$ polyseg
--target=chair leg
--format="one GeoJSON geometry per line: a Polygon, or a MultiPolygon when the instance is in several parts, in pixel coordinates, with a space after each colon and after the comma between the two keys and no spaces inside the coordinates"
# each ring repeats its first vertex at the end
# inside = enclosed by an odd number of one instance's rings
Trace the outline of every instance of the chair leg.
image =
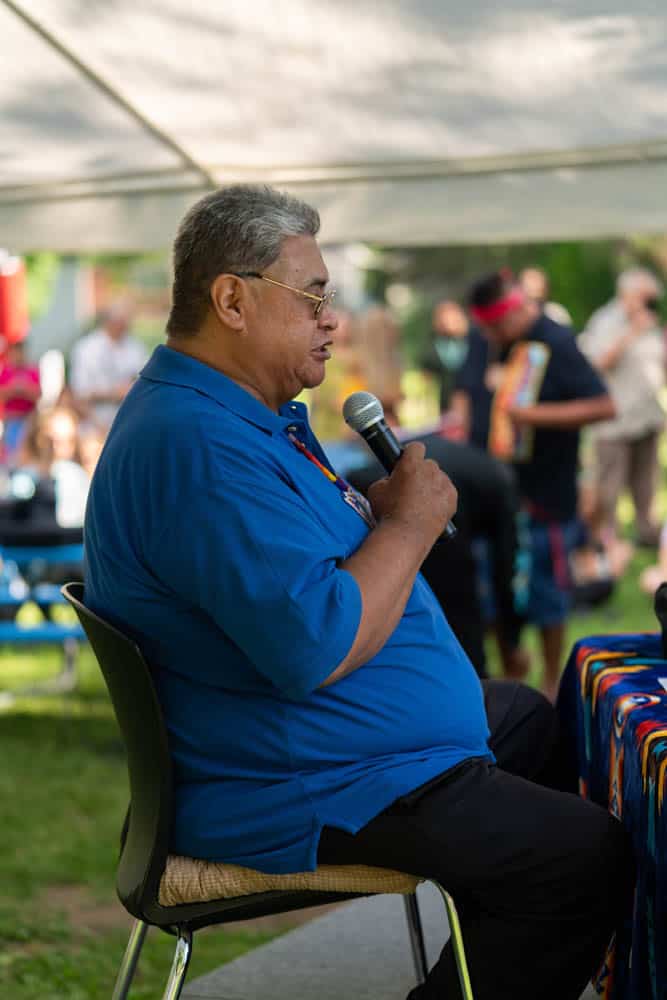
{"type": "Polygon", "coordinates": [[[167,986],[162,1000],[179,1000],[192,951],[192,933],[188,928],[179,927],[175,953],[167,986]]]}
{"type": "Polygon", "coordinates": [[[403,895],[410,940],[415,968],[417,983],[421,984],[425,981],[428,970],[422,927],[417,898],[415,893],[403,895]]]}
{"type": "Polygon", "coordinates": [[[143,944],[149,925],[140,920],[135,920],[130,935],[121,966],[115,985],[112,1000],[126,1000],[137,965],[143,944]]]}
{"type": "Polygon", "coordinates": [[[437,882],[433,882],[443,897],[450,927],[451,937],[458,974],[462,1000],[474,1000],[466,958],[462,933],[457,911],[453,899],[445,889],[437,882]]]}

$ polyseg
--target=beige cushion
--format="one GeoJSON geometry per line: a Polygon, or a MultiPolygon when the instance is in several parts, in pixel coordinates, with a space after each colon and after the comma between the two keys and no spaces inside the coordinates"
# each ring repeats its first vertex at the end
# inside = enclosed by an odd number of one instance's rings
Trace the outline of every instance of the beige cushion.
{"type": "Polygon", "coordinates": [[[168,906],[238,897],[278,890],[308,890],[320,892],[340,892],[377,894],[390,893],[413,894],[421,879],[407,874],[387,869],[364,866],[344,866],[322,865],[316,871],[275,875],[268,874],[231,864],[210,862],[179,856],[169,856],[160,884],[159,901],[161,905],[168,906]]]}

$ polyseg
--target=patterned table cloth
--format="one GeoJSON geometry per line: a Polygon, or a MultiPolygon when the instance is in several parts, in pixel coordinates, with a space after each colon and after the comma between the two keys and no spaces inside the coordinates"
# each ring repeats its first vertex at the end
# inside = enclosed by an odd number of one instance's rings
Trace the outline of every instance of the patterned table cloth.
{"type": "Polygon", "coordinates": [[[667,660],[663,658],[660,634],[625,634],[581,639],[573,648],[562,682],[558,707],[576,750],[581,794],[610,809],[622,821],[632,837],[638,866],[638,876],[633,908],[610,949],[595,987],[607,1000],[667,1000],[667,739],[667,660]]]}

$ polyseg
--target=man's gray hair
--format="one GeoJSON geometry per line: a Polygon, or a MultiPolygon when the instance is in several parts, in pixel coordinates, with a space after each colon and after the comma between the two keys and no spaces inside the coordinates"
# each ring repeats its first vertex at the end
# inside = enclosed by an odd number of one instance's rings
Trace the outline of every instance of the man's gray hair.
{"type": "Polygon", "coordinates": [[[319,232],[320,220],[317,211],[297,198],[263,185],[233,185],[218,190],[204,197],[189,210],[179,228],[173,250],[173,272],[172,306],[166,329],[169,335],[176,337],[193,336],[202,325],[210,305],[210,288],[215,278],[223,273],[263,272],[278,258],[285,237],[303,235],[314,236],[319,232]]]}
{"type": "Polygon", "coordinates": [[[623,271],[617,278],[616,286],[618,294],[622,294],[635,289],[648,288],[652,289],[652,294],[659,297],[663,294],[663,284],[651,270],[641,267],[635,267],[623,271]]]}

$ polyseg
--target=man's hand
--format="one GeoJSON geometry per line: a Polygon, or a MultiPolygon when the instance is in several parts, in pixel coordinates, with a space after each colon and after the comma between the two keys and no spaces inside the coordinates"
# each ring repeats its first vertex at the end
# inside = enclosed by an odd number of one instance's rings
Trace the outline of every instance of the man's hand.
{"type": "Polygon", "coordinates": [[[659,324],[655,313],[643,306],[631,315],[630,320],[630,326],[633,337],[633,339],[638,337],[644,332],[656,330],[659,324]]]}
{"type": "Polygon", "coordinates": [[[425,459],[425,448],[422,442],[411,442],[406,447],[390,476],[375,483],[369,488],[368,497],[378,522],[389,520],[403,524],[408,532],[415,534],[419,537],[427,553],[456,511],[457,505],[457,491],[449,478],[433,460],[425,459]]]}
{"type": "Polygon", "coordinates": [[[411,594],[417,574],[424,559],[456,510],[457,492],[449,479],[434,461],[425,459],[425,446],[418,441],[408,444],[390,476],[369,487],[368,496],[378,523],[358,549],[340,564],[340,568],[351,574],[358,583],[362,604],[362,616],[354,642],[347,655],[323,683],[323,687],[335,682],[372,659],[383,646],[398,624],[411,594]]]}
{"type": "Polygon", "coordinates": [[[617,366],[631,345],[645,333],[659,329],[659,321],[655,313],[643,306],[641,306],[628,315],[628,324],[626,329],[614,342],[597,360],[597,365],[603,372],[612,370],[617,366]]]}

